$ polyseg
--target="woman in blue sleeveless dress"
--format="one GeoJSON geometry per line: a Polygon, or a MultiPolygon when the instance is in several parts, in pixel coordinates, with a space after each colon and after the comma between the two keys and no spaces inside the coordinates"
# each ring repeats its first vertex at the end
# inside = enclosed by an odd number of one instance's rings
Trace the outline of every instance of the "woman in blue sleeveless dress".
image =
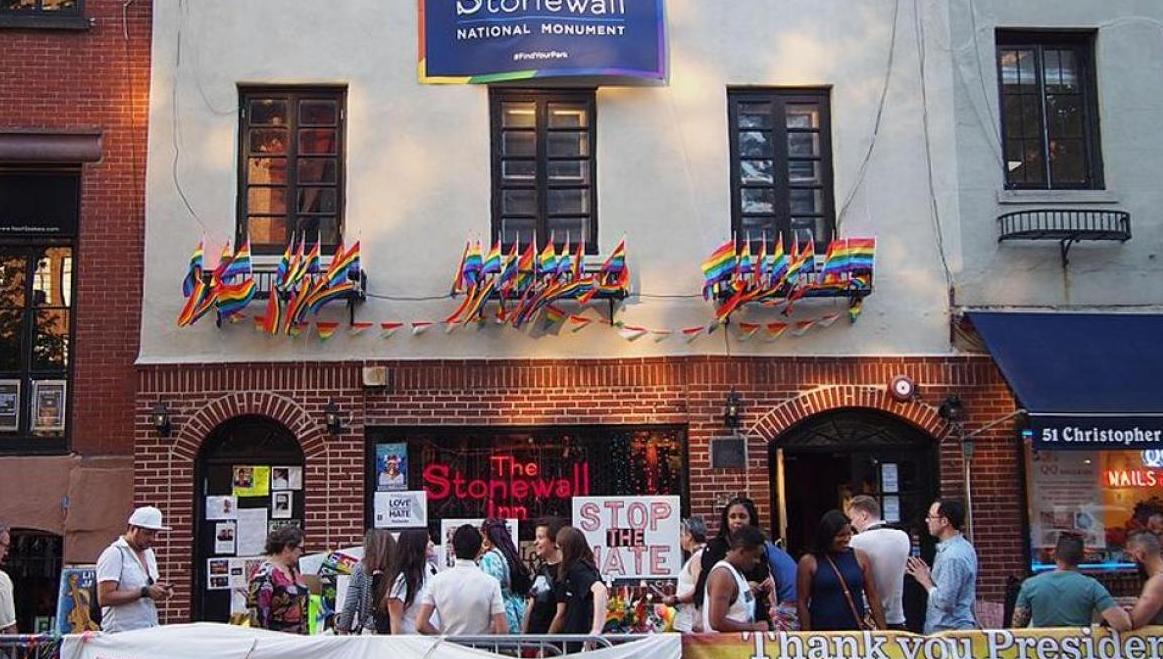
{"type": "Polygon", "coordinates": [[[812,551],[801,558],[797,570],[797,608],[802,631],[860,630],[865,628],[866,603],[870,603],[871,614],[877,629],[886,629],[884,615],[871,573],[871,562],[866,554],[849,546],[852,531],[849,519],[840,511],[832,510],[824,515],[818,528],[812,551]]]}

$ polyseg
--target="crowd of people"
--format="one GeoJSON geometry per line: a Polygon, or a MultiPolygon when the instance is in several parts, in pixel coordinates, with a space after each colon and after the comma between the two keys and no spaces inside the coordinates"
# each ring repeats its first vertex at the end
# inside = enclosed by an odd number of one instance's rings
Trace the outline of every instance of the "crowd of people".
{"type": "MultiPolygon", "coordinates": [[[[923,629],[925,633],[979,628],[974,609],[978,571],[977,551],[961,533],[965,512],[958,500],[942,499],[932,503],[925,518],[927,530],[938,542],[932,566],[921,559],[907,534],[884,523],[877,500],[861,495],[822,516],[810,548],[798,561],[763,535],[755,503],[743,496],[730,500],[722,509],[717,534],[711,539],[701,518],[683,519],[680,542],[688,557],[680,571],[674,592],[660,601],[677,608],[673,628],[682,633],[766,631],[906,630],[903,596],[906,575],[928,593],[923,629]]],[[[438,571],[435,548],[426,529],[404,530],[397,538],[384,529],[371,529],[365,535],[363,557],[353,570],[346,599],[334,625],[338,634],[417,634],[467,636],[502,634],[602,634],[610,593],[583,532],[553,517],[535,523],[536,569],[529,569],[502,519],[487,519],[480,527],[464,524],[451,535],[455,566],[438,571]]],[[[1025,580],[1017,598],[1013,627],[1081,627],[1097,619],[1119,632],[1163,623],[1163,552],[1157,535],[1145,529],[1129,538],[1125,549],[1147,576],[1140,598],[1128,610],[1118,606],[1102,583],[1077,571],[1085,553],[1082,538],[1063,534],[1055,550],[1056,569],[1025,580]]],[[[135,509],[124,534],[102,552],[95,574],[103,631],[117,632],[158,626],[157,604],[173,596],[173,587],[161,579],[152,546],[158,534],[167,530],[157,507],[135,509]]],[[[309,589],[298,568],[305,540],[303,529],[288,524],[269,532],[263,562],[248,583],[247,602],[255,626],[288,633],[307,634],[309,589]]],[[[11,580],[0,571],[0,633],[16,632],[11,580]]],[[[7,552],[11,534],[0,524],[0,561],[7,552]]]]}

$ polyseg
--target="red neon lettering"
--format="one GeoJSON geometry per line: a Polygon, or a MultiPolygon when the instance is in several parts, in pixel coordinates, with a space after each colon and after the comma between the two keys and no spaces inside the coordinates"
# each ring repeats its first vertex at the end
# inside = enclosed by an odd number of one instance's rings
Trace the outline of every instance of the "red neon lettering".
{"type": "Polygon", "coordinates": [[[435,500],[441,500],[447,498],[449,491],[449,484],[447,478],[449,469],[446,465],[438,464],[430,464],[424,468],[423,476],[426,484],[425,489],[429,498],[435,500]]]}

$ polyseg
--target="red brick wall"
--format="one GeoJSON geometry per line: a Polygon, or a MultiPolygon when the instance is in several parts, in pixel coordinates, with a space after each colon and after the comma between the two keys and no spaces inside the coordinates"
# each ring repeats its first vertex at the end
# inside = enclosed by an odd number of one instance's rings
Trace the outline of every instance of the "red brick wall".
{"type": "Polygon", "coordinates": [[[101,129],[104,158],[99,162],[85,165],[76,276],[72,430],[71,448],[81,454],[130,454],[132,450],[134,378],[133,363],[137,355],[140,320],[144,215],[143,210],[152,10],[152,0],[134,0],[123,25],[122,0],[87,0],[84,13],[95,21],[89,31],[0,30],[0,129],[101,129]]]}
{"type": "MultiPolygon", "coordinates": [[[[691,511],[713,520],[717,498],[745,491],[757,501],[764,524],[772,518],[767,444],[789,426],[813,414],[843,407],[874,408],[889,412],[941,439],[949,433],[932,406],[954,391],[965,403],[970,431],[1013,411],[1013,398],[988,358],[818,358],[792,359],[703,357],[580,361],[434,361],[387,363],[390,385],[384,390],[364,390],[360,385],[360,363],[204,364],[142,367],[137,404],[136,488],[138,503],[160,504],[174,528],[159,551],[163,573],[177,584],[179,593],[165,613],[171,622],[188,617],[190,599],[192,471],[200,443],[218,423],[242,413],[260,413],[281,421],[301,439],[307,459],[305,478],[309,551],[357,541],[364,517],[364,430],[366,426],[445,425],[683,424],[688,427],[691,511]],[[721,415],[724,398],[733,385],[745,399],[744,427],[751,439],[747,472],[710,469],[709,439],[723,434],[721,415]],[[924,402],[895,403],[884,392],[884,385],[903,372],[920,384],[924,402]],[[148,410],[160,399],[171,408],[176,437],[160,439],[148,424],[148,410]],[[324,406],[332,399],[350,416],[341,437],[327,437],[321,426],[324,406]]],[[[1006,575],[1023,573],[1019,451],[1008,422],[980,436],[973,468],[977,542],[982,566],[981,597],[1000,601],[1006,575]]],[[[956,496],[962,495],[962,451],[956,441],[941,443],[941,491],[956,496]]]]}

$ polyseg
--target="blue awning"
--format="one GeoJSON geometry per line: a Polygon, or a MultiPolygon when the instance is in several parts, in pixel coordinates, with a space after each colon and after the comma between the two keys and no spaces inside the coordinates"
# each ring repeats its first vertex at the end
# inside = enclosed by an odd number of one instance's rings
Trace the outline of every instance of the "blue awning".
{"type": "Polygon", "coordinates": [[[1022,406],[1030,413],[1028,432],[1037,448],[1092,450],[1107,449],[1163,449],[1163,314],[1042,313],[969,311],[968,315],[1022,406]]]}

